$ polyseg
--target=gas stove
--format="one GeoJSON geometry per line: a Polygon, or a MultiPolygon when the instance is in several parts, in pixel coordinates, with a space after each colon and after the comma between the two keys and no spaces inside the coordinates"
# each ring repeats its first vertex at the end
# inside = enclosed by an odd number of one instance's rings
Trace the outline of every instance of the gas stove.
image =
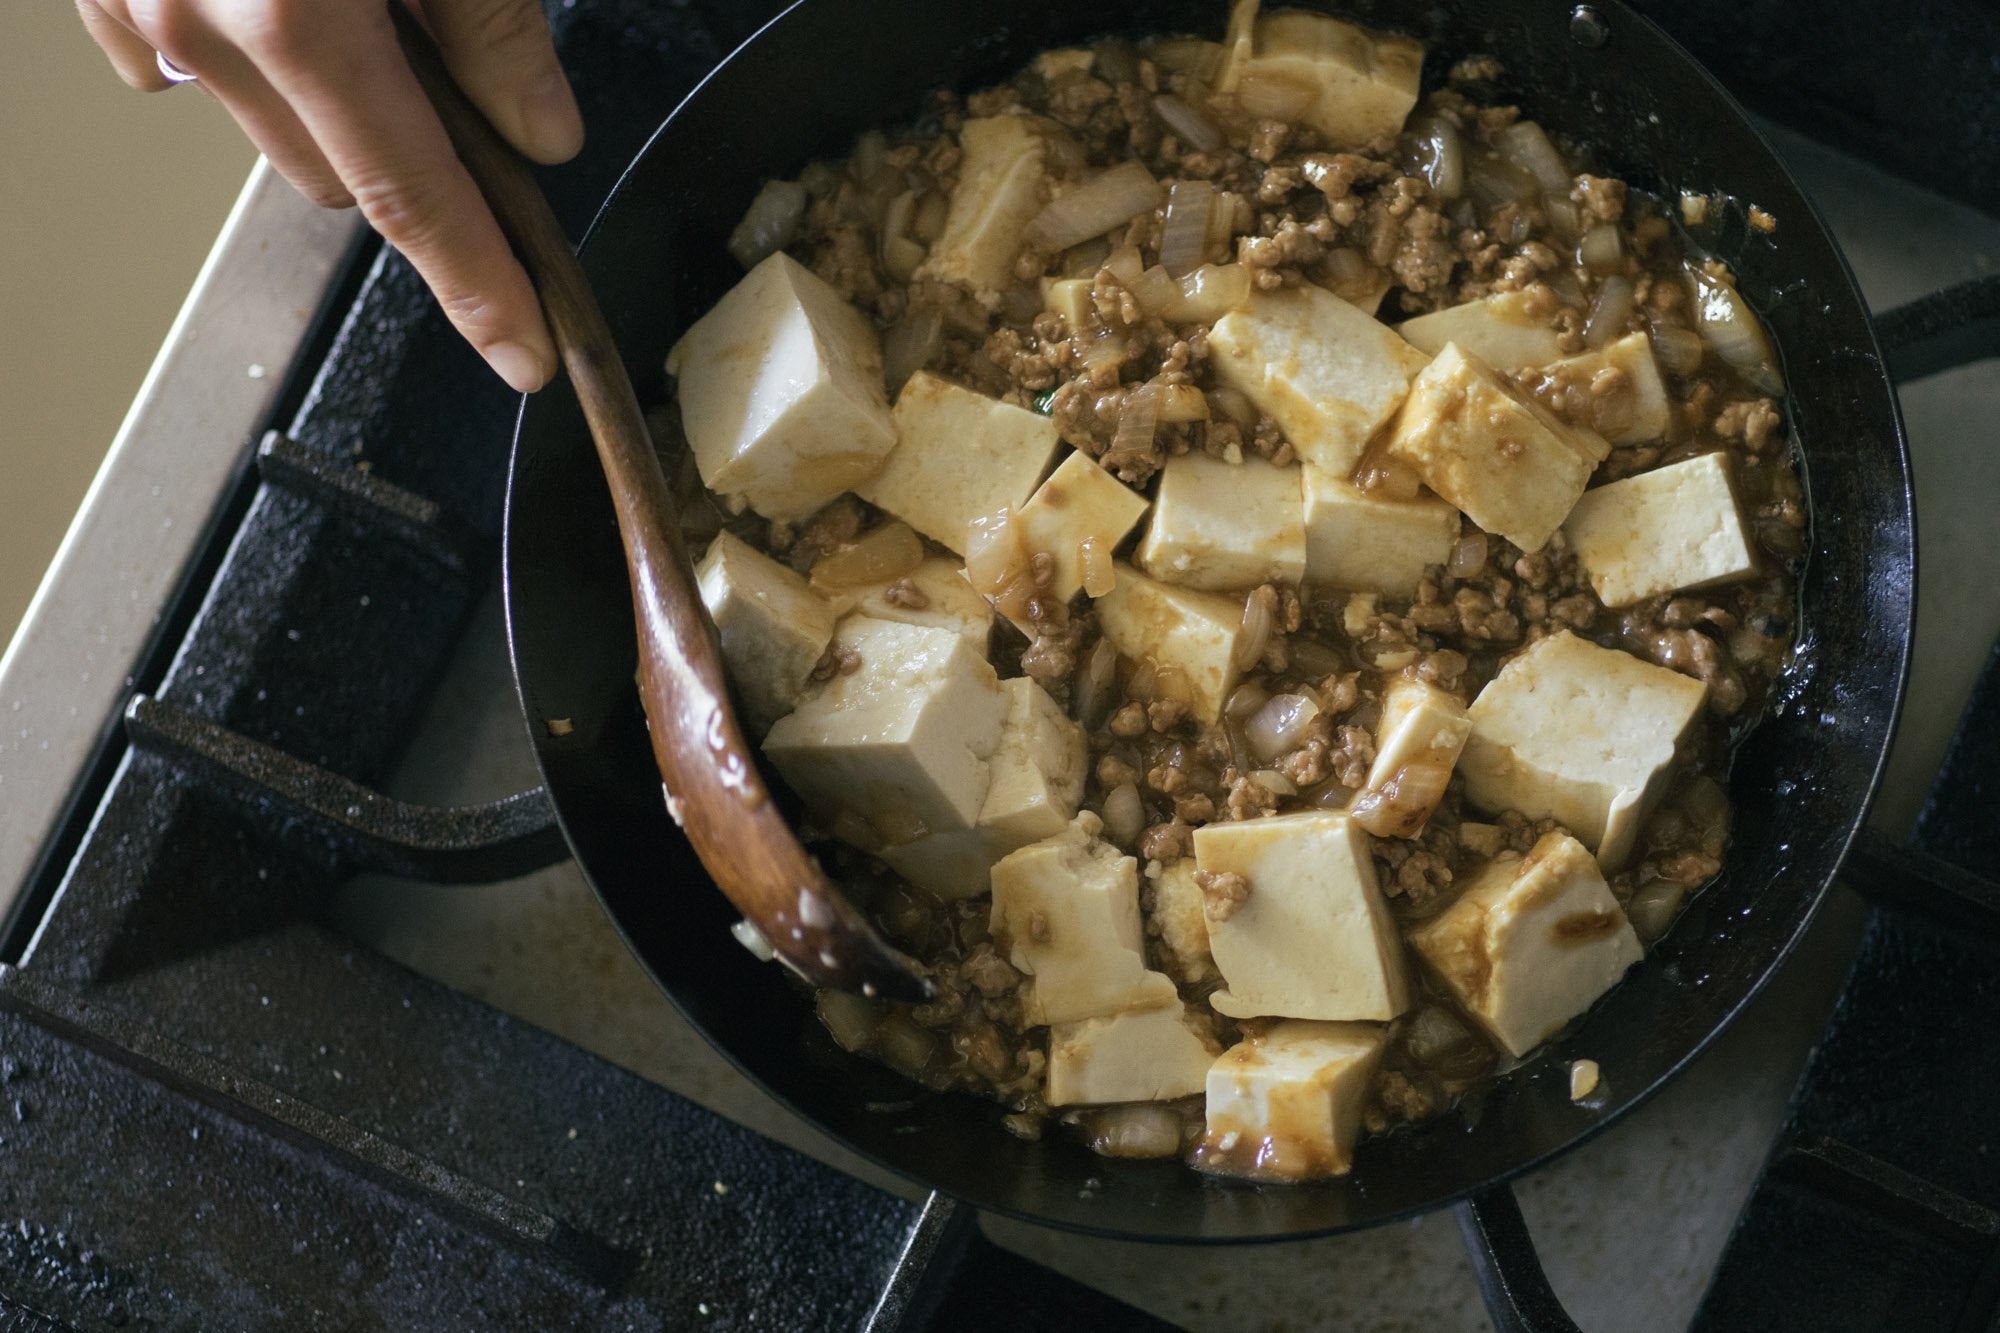
{"type": "MultiPolygon", "coordinates": [[[[1658,1098],[1577,1151],[1515,1183],[1519,1203],[1314,1241],[1225,1249],[1118,1244],[974,1215],[847,1154],[759,1092],[690,1030],[631,960],[565,853],[537,779],[509,674],[493,576],[513,400],[450,335],[402,260],[262,171],[252,178],[0,673],[0,1250],[0,1327],[988,1327],[1089,1319],[1110,1327],[1562,1327],[1558,1301],[1585,1328],[1949,1326],[1991,1322],[2000,1293],[2000,1187],[1985,1131],[2000,1069],[1971,1039],[2000,1008],[1991,962],[2000,854],[1979,796],[2000,786],[2000,674],[1979,685],[2000,621],[2000,557],[1989,512],[2000,471],[1983,429],[2000,411],[2000,371],[1990,364],[1929,376],[1904,390],[1922,523],[1919,640],[1909,702],[1869,840],[1798,953],[1736,1025],[1658,1098]]],[[[1973,109],[1988,77],[1956,58],[1932,78],[1907,73],[1942,50],[2000,58],[1990,15],[1938,5],[1931,30],[1774,26],[1784,10],[1692,5],[1657,14],[1774,124],[1770,135],[1827,216],[1878,311],[1991,272],[2000,258],[1991,176],[1962,166],[2000,158],[1973,109]],[[1934,97],[1877,101],[1882,51],[1934,97]],[[1953,203],[1862,159],[1957,192],[1953,203]]],[[[551,11],[595,136],[583,157],[544,178],[574,235],[665,111],[775,6],[575,0],[551,11]]]]}

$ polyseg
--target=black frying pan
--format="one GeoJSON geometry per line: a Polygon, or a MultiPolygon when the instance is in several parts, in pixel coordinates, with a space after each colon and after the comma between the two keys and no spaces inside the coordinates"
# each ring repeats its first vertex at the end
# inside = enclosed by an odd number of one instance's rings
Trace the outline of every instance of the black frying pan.
{"type": "MultiPolygon", "coordinates": [[[[1798,940],[1831,881],[1876,785],[1901,696],[1911,632],[1914,564],[1908,469],[1898,410],[1868,318],[1843,259],[1805,198],[1730,98],[1671,41],[1617,3],[1600,3],[1600,29],[1548,0],[1361,0],[1328,8],[1426,40],[1432,79],[1463,53],[1492,52],[1507,65],[1505,92],[1538,121],[1597,143],[1603,168],[1647,189],[1721,191],[1778,218],[1775,237],[1747,232],[1737,207],[1718,244],[1784,352],[1792,422],[1805,454],[1814,514],[1800,651],[1773,714],[1740,749],[1731,783],[1736,831],[1722,879],[1694,899],[1665,940],[1570,1035],[1440,1119],[1362,1144],[1349,1178],[1281,1189],[1206,1180],[1178,1163],[1101,1160],[1059,1133],[1027,1145],[999,1128],[1000,1108],[965,1096],[934,1096],[834,1047],[777,967],[758,963],[725,933],[734,916],[666,815],[632,680],[635,657],[627,576],[604,486],[575,398],[560,384],[529,400],[515,441],[505,543],[506,598],[515,671],[528,718],[571,718],[562,738],[531,726],[545,779],[576,857],[638,957],[689,1019],[746,1072],[799,1112],[876,1162],[983,1207],[1063,1227],[1162,1240],[1270,1240],[1369,1225],[1466,1197],[1579,1143],[1671,1078],[1741,1009],[1798,940]],[[1606,1092],[1588,1109],[1570,1102],[1566,1062],[1587,1056],[1601,1064],[1606,1092]]],[[[802,0],[747,43],[675,112],[628,171],[595,222],[583,258],[643,399],[664,398],[662,360],[673,338],[741,276],[723,242],[764,178],[794,175],[811,157],[843,154],[859,129],[912,115],[923,92],[944,83],[968,90],[1000,80],[1038,50],[1118,32],[1221,32],[1223,0],[939,4],[932,0],[802,0]]]]}

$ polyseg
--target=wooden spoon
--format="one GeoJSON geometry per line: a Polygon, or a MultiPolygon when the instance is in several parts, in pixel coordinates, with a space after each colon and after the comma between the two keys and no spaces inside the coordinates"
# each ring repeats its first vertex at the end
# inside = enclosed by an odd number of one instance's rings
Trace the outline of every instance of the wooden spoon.
{"type": "Polygon", "coordinates": [[[399,0],[389,2],[405,53],[460,157],[523,260],[586,418],[612,497],[630,572],[639,643],[639,686],[656,759],[672,813],[724,894],[764,935],[779,954],[813,984],[896,998],[923,998],[931,991],[912,960],[889,946],[827,879],[770,800],[731,707],[713,626],[698,595],[677,512],[624,365],[579,262],[528,166],[458,88],[431,39],[399,0]]]}

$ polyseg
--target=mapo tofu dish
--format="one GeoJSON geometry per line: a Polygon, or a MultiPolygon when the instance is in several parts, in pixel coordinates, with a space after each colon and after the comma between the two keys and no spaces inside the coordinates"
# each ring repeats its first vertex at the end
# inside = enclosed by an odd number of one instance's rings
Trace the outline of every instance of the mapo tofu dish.
{"type": "Polygon", "coordinates": [[[849,156],[765,185],[728,243],[744,276],[669,354],[684,519],[746,729],[803,805],[804,833],[831,873],[936,986],[921,1005],[822,992],[816,1011],[835,1041],[931,1087],[994,1098],[1021,1137],[1067,1125],[1105,1155],[1179,1158],[1213,1173],[1287,1182],[1344,1174],[1360,1138],[1439,1114],[1477,1081],[1531,1054],[1614,986],[1723,862],[1728,834],[1727,758],[1788,660],[1806,518],[1772,345],[1726,268],[1689,239],[1702,197],[1654,198],[1593,170],[1590,149],[1495,97],[1492,60],[1430,69],[1410,38],[1241,0],[1213,33],[1047,51],[998,87],[932,96],[915,122],[863,134],[849,156]]]}

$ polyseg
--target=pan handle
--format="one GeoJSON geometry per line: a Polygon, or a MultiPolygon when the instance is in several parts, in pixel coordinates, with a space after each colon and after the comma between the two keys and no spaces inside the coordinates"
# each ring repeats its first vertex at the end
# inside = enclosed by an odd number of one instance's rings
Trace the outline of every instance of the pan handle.
{"type": "Polygon", "coordinates": [[[2000,357],[2000,275],[1988,275],[1939,290],[1873,316],[1892,379],[1900,386],[1978,360],[2000,357]]]}
{"type": "Polygon", "coordinates": [[[1571,1320],[1549,1284],[1511,1186],[1503,1183],[1459,1202],[1456,1209],[1462,1237],[1492,1323],[1499,1333],[1578,1333],[1577,1325],[1571,1320]]]}
{"type": "Polygon", "coordinates": [[[388,874],[435,883],[481,883],[513,878],[567,859],[568,849],[546,789],[536,788],[484,805],[455,808],[421,806],[393,799],[181,708],[144,694],[133,696],[125,711],[126,732],[135,748],[161,758],[204,787],[232,800],[262,827],[301,830],[344,869],[388,874]]]}

